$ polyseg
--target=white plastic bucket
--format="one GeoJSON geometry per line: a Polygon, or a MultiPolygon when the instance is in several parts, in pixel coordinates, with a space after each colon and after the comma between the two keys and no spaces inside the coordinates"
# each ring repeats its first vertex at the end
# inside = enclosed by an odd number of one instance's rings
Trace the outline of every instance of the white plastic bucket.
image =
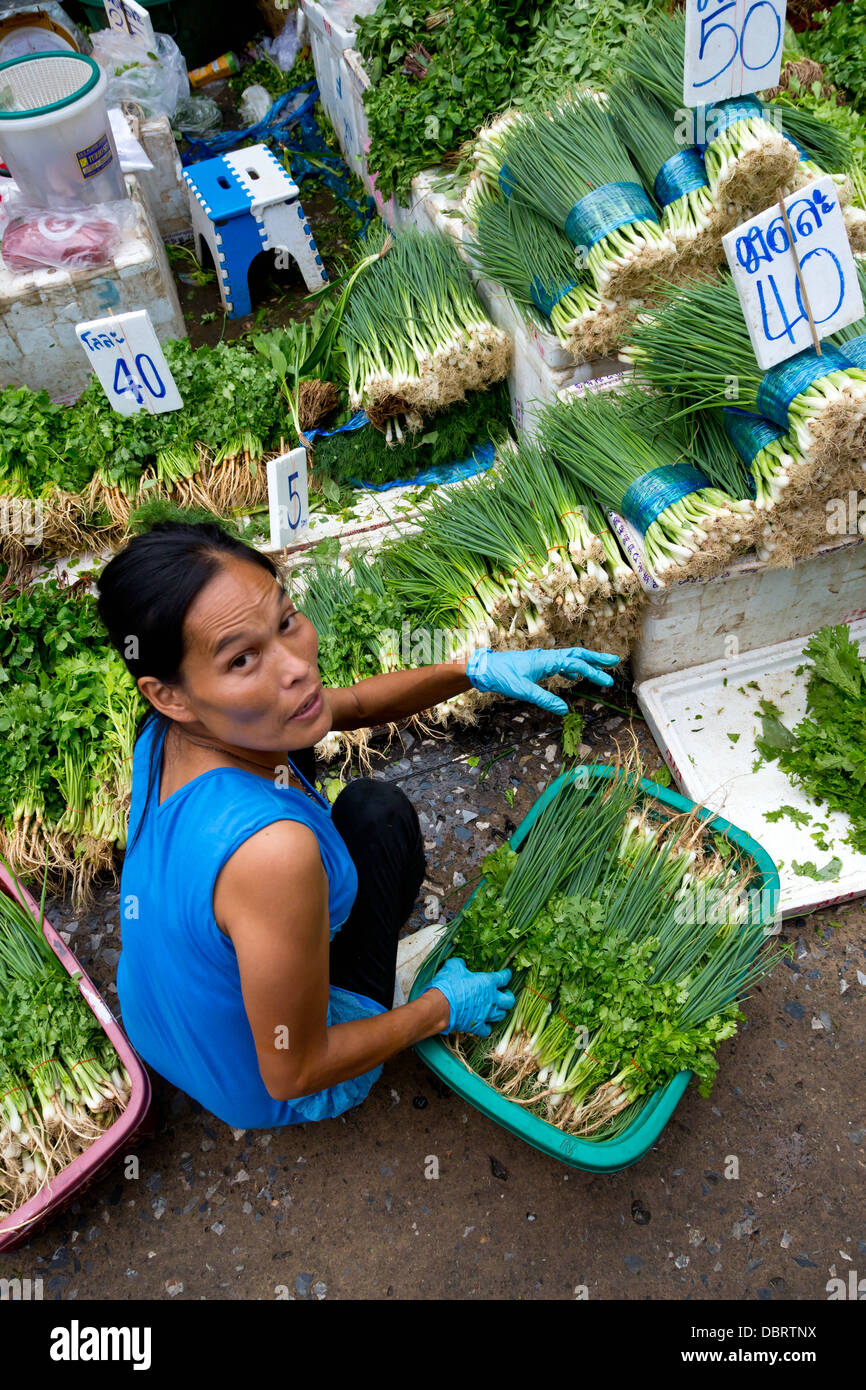
{"type": "Polygon", "coordinates": [[[26,200],[38,206],[61,208],[85,206],[122,199],[127,195],[105,105],[106,76],[92,58],[75,52],[56,51],[23,56],[0,64],[0,153],[26,200]]]}

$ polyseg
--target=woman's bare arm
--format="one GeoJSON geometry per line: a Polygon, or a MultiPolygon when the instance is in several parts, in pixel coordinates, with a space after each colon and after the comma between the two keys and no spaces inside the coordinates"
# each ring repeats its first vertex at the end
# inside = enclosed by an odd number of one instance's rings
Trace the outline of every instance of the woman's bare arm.
{"type": "Polygon", "coordinates": [[[334,730],[343,731],[372,727],[402,719],[423,711],[471,688],[471,684],[466,675],[466,662],[455,661],[406,670],[380,674],[361,681],[350,687],[325,690],[325,695],[332,710],[334,730]]]}
{"type": "Polygon", "coordinates": [[[417,1000],[373,1018],[326,1026],[329,986],[328,886],[315,835],[308,827],[293,821],[278,821],[251,836],[222,868],[214,895],[214,916],[232,940],[238,959],[244,1003],[254,1037],[261,1076],[270,1095],[281,1102],[309,1095],[367,1072],[400,1051],[445,1029],[450,1015],[448,1002],[439,990],[430,990],[417,1000]]]}

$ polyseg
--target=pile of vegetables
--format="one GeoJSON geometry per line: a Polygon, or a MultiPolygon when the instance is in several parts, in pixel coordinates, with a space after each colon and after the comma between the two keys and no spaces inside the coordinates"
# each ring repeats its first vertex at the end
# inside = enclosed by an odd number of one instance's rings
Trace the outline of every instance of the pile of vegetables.
{"type": "Polygon", "coordinates": [[[560,343],[580,359],[607,355],[618,341],[625,323],[633,318],[625,306],[599,297],[587,272],[576,267],[573,245],[559,228],[513,198],[506,199],[497,187],[479,179],[468,190],[463,209],[469,225],[469,244],[477,271],[492,283],[503,287],[528,320],[555,334],[560,343]]]}
{"type": "Polygon", "coordinates": [[[776,490],[784,488],[786,502],[793,507],[799,489],[858,487],[862,474],[863,439],[866,426],[866,376],[841,347],[824,341],[820,357],[810,348],[764,372],[758,368],[733,282],[727,274],[708,282],[692,282],[660,291],[656,315],[637,324],[630,347],[620,356],[634,365],[638,380],[677,399],[678,408],[688,413],[723,408],[730,403],[730,382],[736,380],[738,407],[770,421],[787,436],[776,473],[776,490]]]}
{"type": "Polygon", "coordinates": [[[114,871],[116,849],[125,845],[136,721],[145,706],[123,663],[103,633],[86,579],[67,586],[53,578],[26,588],[6,587],[0,598],[0,733],[5,751],[0,766],[0,841],[2,852],[21,874],[40,875],[48,871],[54,886],[70,885],[75,903],[84,904],[95,875],[114,871]]]}
{"type": "Polygon", "coordinates": [[[0,1217],[9,1215],[33,1197],[68,1164],[109,1128],[130,1100],[131,1081],[103,1029],[81,995],[77,980],[66,973],[42,932],[41,906],[39,923],[17,900],[0,892],[0,1159],[0,1217]]]}
{"type": "Polygon", "coordinates": [[[502,384],[487,391],[467,393],[466,400],[427,417],[422,428],[414,432],[405,432],[402,441],[394,438],[388,443],[384,434],[369,423],[359,428],[316,437],[308,456],[314,482],[329,478],[341,483],[360,480],[373,486],[414,478],[419,472],[467,459],[477,445],[508,432],[511,421],[509,396],[502,384]]]}
{"type": "Polygon", "coordinates": [[[518,853],[505,845],[483,861],[484,882],[450,927],[434,963],[456,954],[473,970],[512,969],[516,1007],[486,1040],[464,1039],[456,1047],[465,1062],[503,1094],[566,1132],[601,1141],[623,1132],[653,1093],[683,1070],[693,1071],[703,1095],[708,1095],[718,1068],[717,1047],[737,1031],[740,1001],[775,964],[779,953],[766,949],[765,896],[753,890],[754,867],[695,815],[667,818],[642,796],[638,778],[620,768],[601,784],[578,769],[540,813],[518,853]]]}
{"type": "Polygon", "coordinates": [[[488,320],[475,294],[467,270],[452,240],[438,232],[425,234],[409,227],[394,237],[377,222],[360,249],[360,257],[346,287],[347,301],[341,311],[339,333],[347,364],[350,403],[353,409],[363,408],[372,422],[386,430],[386,439],[403,434],[402,418],[410,429],[418,429],[423,418],[465,399],[468,391],[484,389],[507,376],[511,353],[511,339],[488,320]]]}
{"type": "Polygon", "coordinates": [[[757,741],[758,750],[767,761],[777,760],[781,770],[816,803],[847,815],[850,823],[845,839],[858,853],[866,854],[866,664],[846,625],[824,627],[811,637],[803,652],[811,663],[808,670],[806,715],[791,732],[771,709],[764,710],[763,735],[757,741]]]}
{"type": "Polygon", "coordinates": [[[381,0],[374,13],[358,20],[358,47],[371,83],[364,96],[370,139],[367,163],[376,176],[377,187],[387,200],[393,193],[406,205],[412,178],[422,170],[446,161],[479,126],[510,104],[555,97],[583,82],[598,83],[613,71],[628,33],[658,12],[658,0],[497,0],[483,5],[463,0],[438,8],[427,0],[381,0]]]}
{"type": "Polygon", "coordinates": [[[669,275],[676,259],[676,246],[661,228],[656,212],[620,138],[604,97],[585,92],[560,101],[552,108],[530,108],[500,120],[483,132],[476,143],[476,164],[482,177],[559,228],[580,254],[580,264],[588,270],[599,297],[626,301],[643,295],[656,277],[669,275]]]}
{"type": "Polygon", "coordinates": [[[661,395],[655,398],[632,386],[620,391],[590,391],[544,410],[540,432],[545,448],[577,486],[589,489],[603,509],[622,515],[641,535],[646,563],[661,581],[704,576],[719,570],[735,555],[748,549],[754,538],[757,519],[751,501],[732,496],[724,489],[732,477],[728,453],[721,454],[722,475],[717,472],[722,441],[709,441],[705,435],[688,440],[668,419],[669,402],[661,395]]]}
{"type": "Polygon", "coordinates": [[[512,647],[550,646],[579,639],[613,651],[625,651],[638,613],[636,577],[624,560],[597,504],[584,490],[575,486],[546,454],[522,435],[516,446],[503,448],[496,468],[428,500],[419,511],[420,536],[407,537],[383,547],[381,561],[387,587],[408,610],[435,627],[465,631],[473,646],[512,647]]]}

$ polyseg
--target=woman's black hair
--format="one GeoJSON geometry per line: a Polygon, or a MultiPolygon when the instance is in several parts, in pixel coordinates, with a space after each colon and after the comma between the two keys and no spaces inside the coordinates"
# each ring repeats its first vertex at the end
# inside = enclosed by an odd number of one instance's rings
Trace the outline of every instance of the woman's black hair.
{"type": "MultiPolygon", "coordinates": [[[[170,684],[177,682],[184,655],[183,625],[189,607],[210,579],[218,573],[227,557],[241,558],[261,567],[282,584],[284,578],[273,560],[214,522],[191,523],[163,520],[144,533],[136,536],[107,563],[98,580],[98,613],[114,645],[134,679],[148,675],[170,684]]],[[[142,812],[132,842],[137,839],[156,776],[158,739],[154,739],[142,812]]],[[[136,740],[152,720],[166,728],[173,722],[152,706],[141,717],[136,732],[136,740]]]]}

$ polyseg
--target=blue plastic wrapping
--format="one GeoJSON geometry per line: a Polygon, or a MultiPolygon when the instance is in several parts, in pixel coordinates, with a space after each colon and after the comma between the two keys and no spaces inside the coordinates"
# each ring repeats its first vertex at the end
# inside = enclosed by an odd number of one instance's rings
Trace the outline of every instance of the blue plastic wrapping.
{"type": "Polygon", "coordinates": [[[762,105],[753,97],[746,96],[720,101],[696,110],[696,119],[703,122],[704,134],[710,128],[712,132],[711,138],[703,142],[695,142],[702,153],[714,140],[719,138],[728,128],[739,120],[762,115],[762,105]]]}
{"type": "Polygon", "coordinates": [[[759,415],[727,406],[723,413],[724,425],[727,435],[743,462],[750,466],[761,451],[784,435],[785,431],[780,427],[759,415]]]}
{"type": "Polygon", "coordinates": [[[514,189],[514,185],[509,167],[507,163],[502,165],[498,175],[498,183],[501,191],[506,199],[510,198],[514,189]]]}
{"type": "Polygon", "coordinates": [[[647,194],[641,185],[633,182],[617,182],[604,185],[591,191],[574,205],[567,216],[564,230],[574,246],[590,248],[620,226],[643,220],[658,223],[658,217],[647,194]]]}
{"type": "Polygon", "coordinates": [[[855,367],[866,370],[866,334],[848,340],[844,345],[844,354],[855,367]]]}
{"type": "Polygon", "coordinates": [[[853,364],[843,351],[829,343],[822,343],[822,356],[818,355],[813,348],[807,349],[769,369],[764,375],[757,393],[757,403],[758,413],[773,421],[784,429],[788,428],[790,407],[793,401],[816,381],[834,371],[844,370],[853,364]]]}
{"type": "Polygon", "coordinates": [[[679,151],[665,161],[659,170],[654,182],[654,191],[657,200],[662,207],[666,207],[688,193],[708,186],[703,157],[695,147],[679,151]]]}
{"type": "Polygon", "coordinates": [[[553,308],[572,290],[577,286],[575,281],[554,290],[548,289],[538,277],[533,277],[530,286],[530,295],[535,306],[549,319],[553,308]]]}
{"type": "Polygon", "coordinates": [[[712,485],[700,470],[689,464],[664,465],[650,471],[634,481],[626,491],[620,510],[623,516],[643,535],[662,512],[689,494],[712,485]]]}

